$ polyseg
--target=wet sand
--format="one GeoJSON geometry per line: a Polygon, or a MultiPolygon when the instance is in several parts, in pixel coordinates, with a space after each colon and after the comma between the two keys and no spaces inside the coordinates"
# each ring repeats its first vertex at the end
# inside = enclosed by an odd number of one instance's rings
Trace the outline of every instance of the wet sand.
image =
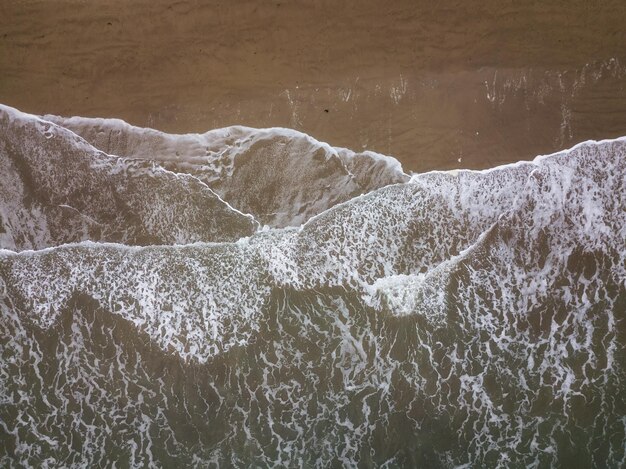
{"type": "Polygon", "coordinates": [[[554,1],[529,3],[489,0],[478,5],[455,1],[441,5],[430,2],[399,1],[391,4],[369,1],[276,2],[54,1],[25,1],[0,3],[0,101],[27,112],[123,118],[136,125],[153,127],[169,132],[200,132],[237,123],[255,127],[293,127],[337,146],[377,151],[398,157],[409,171],[461,167],[481,168],[551,152],[583,140],[626,135],[626,31],[626,4],[619,1],[593,2],[554,1]]]}

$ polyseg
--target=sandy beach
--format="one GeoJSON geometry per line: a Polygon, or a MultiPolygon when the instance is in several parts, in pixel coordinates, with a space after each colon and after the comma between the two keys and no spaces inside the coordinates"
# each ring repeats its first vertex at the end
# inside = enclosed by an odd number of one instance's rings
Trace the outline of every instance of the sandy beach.
{"type": "Polygon", "coordinates": [[[96,467],[519,468],[618,468],[626,462],[626,0],[375,1],[371,0],[0,0],[0,467],[96,467]]]}
{"type": "Polygon", "coordinates": [[[133,124],[177,133],[196,132],[236,124],[258,127],[289,126],[337,146],[373,150],[397,157],[409,171],[463,167],[481,168],[558,150],[583,140],[608,138],[626,134],[626,29],[626,5],[622,2],[517,2],[489,0],[476,5],[458,1],[442,3],[402,1],[391,4],[376,1],[316,2],[119,1],[25,1],[0,3],[0,101],[30,113],[123,118],[133,124]]]}

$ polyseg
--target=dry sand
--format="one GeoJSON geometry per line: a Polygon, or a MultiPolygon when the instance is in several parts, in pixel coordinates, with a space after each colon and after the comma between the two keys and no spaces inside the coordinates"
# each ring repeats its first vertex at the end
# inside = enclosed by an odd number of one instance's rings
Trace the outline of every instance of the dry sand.
{"type": "Polygon", "coordinates": [[[525,2],[501,0],[436,2],[432,1],[262,1],[63,0],[0,0],[0,102],[31,113],[115,117],[170,132],[199,132],[236,123],[256,127],[281,126],[295,128],[334,145],[360,150],[366,148],[398,157],[407,169],[417,171],[435,168],[480,167],[526,158],[570,146],[577,141],[626,135],[626,3],[622,1],[561,1],[525,2]]]}

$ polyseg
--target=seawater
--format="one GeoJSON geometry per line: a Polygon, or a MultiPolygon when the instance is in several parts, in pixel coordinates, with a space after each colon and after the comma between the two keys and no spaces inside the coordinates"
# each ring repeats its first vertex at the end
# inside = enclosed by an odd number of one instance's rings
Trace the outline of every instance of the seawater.
{"type": "Polygon", "coordinates": [[[4,107],[0,143],[0,215],[0,461],[4,466],[95,467],[249,467],[619,467],[626,464],[626,139],[583,143],[567,151],[485,171],[435,172],[408,176],[390,159],[332,148],[296,133],[239,128],[180,139],[105,121],[81,121],[73,128],[86,139],[60,125],[4,107]],[[104,131],[134,142],[119,156],[93,139],[104,131]],[[278,180],[248,185],[250,174],[267,175],[276,154],[278,180]],[[280,184],[261,204],[253,203],[257,194],[280,184]],[[229,183],[247,191],[229,196],[229,183]]]}

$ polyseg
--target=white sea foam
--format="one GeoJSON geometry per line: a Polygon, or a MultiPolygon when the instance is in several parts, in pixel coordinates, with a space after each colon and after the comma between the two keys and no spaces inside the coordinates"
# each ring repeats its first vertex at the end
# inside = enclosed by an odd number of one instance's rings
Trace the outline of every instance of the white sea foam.
{"type": "MultiPolygon", "coordinates": [[[[626,290],[626,139],[585,143],[567,151],[485,171],[431,172],[354,197],[310,218],[301,227],[264,230],[231,242],[142,247],[84,242],[32,251],[0,250],[0,400],[13,414],[0,420],[0,431],[14,442],[20,462],[36,464],[44,452],[57,465],[72,445],[65,431],[46,437],[48,425],[82,430],[84,444],[70,456],[77,466],[103,460],[109,444],[122,454],[117,460],[139,468],[159,461],[204,464],[212,460],[233,465],[356,465],[364,460],[381,465],[432,464],[505,467],[560,465],[572,441],[585,441],[585,459],[618,466],[624,459],[623,391],[624,387],[623,308],[626,290]],[[166,374],[162,362],[179,359],[188,374],[166,374]],[[28,414],[35,402],[41,418],[28,414]]],[[[70,199],[57,203],[58,209],[85,220],[97,218],[70,199]]],[[[125,165],[111,165],[109,172],[133,175],[125,165]]],[[[2,213],[4,227],[12,212],[6,207],[2,213]]]]}
{"type": "MultiPolygon", "coordinates": [[[[572,182],[570,171],[598,171],[593,162],[615,171],[617,180],[622,177],[618,169],[599,157],[610,154],[615,166],[621,164],[622,140],[582,146],[570,152],[540,159],[534,164],[523,164],[482,172],[462,172],[455,176],[442,173],[430,173],[413,178],[409,184],[390,186],[341,204],[310,220],[299,229],[264,232],[234,244],[161,247],[149,250],[86,244],[53,249],[27,256],[3,256],[6,272],[29,310],[35,311],[42,324],[49,324],[53,313],[76,291],[84,292],[143,327],[153,331],[154,338],[165,347],[175,342],[177,352],[204,360],[216,353],[247,340],[273,286],[303,289],[343,286],[371,292],[370,284],[388,299],[386,303],[403,315],[419,308],[438,319],[446,308],[442,296],[450,275],[449,262],[458,264],[478,248],[466,249],[478,240],[478,246],[490,243],[490,237],[482,234],[504,223],[518,212],[526,213],[528,203],[538,206],[524,224],[524,235],[534,237],[554,221],[554,210],[562,210],[566,199],[570,211],[583,210],[585,238],[571,238],[575,232],[568,232],[569,246],[585,246],[592,250],[612,239],[619,239],[615,231],[619,221],[608,227],[599,186],[590,186],[591,179],[572,182]],[[183,291],[205,299],[196,301],[183,298],[175,279],[165,280],[172,261],[195,283],[183,291]],[[588,195],[575,200],[562,191],[579,187],[588,195]],[[232,330],[215,334],[214,322],[229,322],[232,330]],[[538,190],[534,185],[545,172],[544,185],[538,190]],[[185,325],[197,313],[202,319],[185,325]],[[216,337],[201,345],[209,332],[216,337]],[[55,282],[45,282],[43,278],[56,278],[55,282]],[[119,283],[116,279],[138,279],[119,283]],[[598,232],[588,232],[593,225],[598,232]],[[163,333],[163,327],[173,328],[163,333]]],[[[568,252],[561,245],[553,245],[551,254],[567,258],[568,252]]],[[[529,285],[533,297],[545,286],[529,285]]]]}
{"type": "Polygon", "coordinates": [[[282,128],[255,129],[241,126],[236,126],[214,130],[201,134],[172,135],[150,129],[135,127],[117,119],[67,118],[56,116],[44,116],[49,120],[76,132],[96,147],[109,154],[155,162],[177,172],[193,174],[218,193],[222,198],[241,211],[252,214],[262,223],[274,227],[299,226],[312,216],[352,197],[394,183],[405,182],[408,178],[397,160],[374,152],[355,153],[345,148],[335,148],[298,131],[282,128]]]}
{"type": "Polygon", "coordinates": [[[129,244],[169,244],[199,241],[225,241],[251,234],[258,226],[251,216],[242,214],[231,207],[209,188],[192,176],[172,173],[154,164],[110,156],[101,152],[73,133],[57,125],[2,105],[0,112],[0,213],[2,219],[2,247],[18,250],[34,249],[87,239],[122,242],[129,244]]]}

